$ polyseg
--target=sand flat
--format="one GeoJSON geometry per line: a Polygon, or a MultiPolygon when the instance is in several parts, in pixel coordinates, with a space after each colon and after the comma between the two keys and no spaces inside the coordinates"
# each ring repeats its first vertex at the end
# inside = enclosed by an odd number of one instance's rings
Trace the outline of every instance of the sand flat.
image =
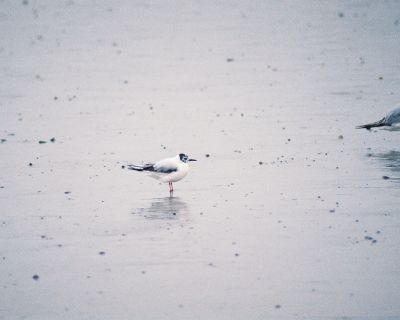
{"type": "Polygon", "coordinates": [[[400,319],[400,297],[400,132],[395,130],[356,130],[354,126],[381,119],[399,100],[399,3],[383,1],[366,2],[316,1],[220,1],[22,1],[0,1],[0,319],[343,319],[400,319]],[[144,174],[121,169],[123,164],[157,160],[184,152],[197,159],[186,178],[175,184],[174,198],[169,198],[168,185],[161,185],[144,174]]]}

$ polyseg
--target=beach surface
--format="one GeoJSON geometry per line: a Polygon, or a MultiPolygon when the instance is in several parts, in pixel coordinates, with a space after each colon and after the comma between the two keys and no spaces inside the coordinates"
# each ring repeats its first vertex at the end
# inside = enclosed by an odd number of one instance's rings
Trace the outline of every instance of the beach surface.
{"type": "Polygon", "coordinates": [[[400,130],[392,129],[356,130],[355,126],[379,120],[400,101],[400,1],[100,1],[0,0],[0,319],[210,319],[225,320],[254,319],[400,319],[400,130]],[[167,184],[161,184],[142,173],[121,168],[127,164],[155,161],[181,153],[196,159],[185,179],[174,184],[175,194],[170,198],[167,184]]]}

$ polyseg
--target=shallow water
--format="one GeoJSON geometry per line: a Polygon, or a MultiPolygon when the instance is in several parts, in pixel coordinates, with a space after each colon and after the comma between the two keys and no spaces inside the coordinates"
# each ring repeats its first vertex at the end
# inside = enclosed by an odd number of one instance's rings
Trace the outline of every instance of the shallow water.
{"type": "Polygon", "coordinates": [[[400,317],[400,214],[400,134],[398,130],[356,130],[354,126],[378,120],[398,102],[399,2],[281,2],[170,2],[10,1],[0,0],[0,126],[0,252],[0,319],[296,319],[396,319],[400,317]],[[168,187],[140,173],[121,169],[122,164],[152,161],[184,152],[197,159],[187,177],[174,185],[174,198],[169,197],[168,187]]]}

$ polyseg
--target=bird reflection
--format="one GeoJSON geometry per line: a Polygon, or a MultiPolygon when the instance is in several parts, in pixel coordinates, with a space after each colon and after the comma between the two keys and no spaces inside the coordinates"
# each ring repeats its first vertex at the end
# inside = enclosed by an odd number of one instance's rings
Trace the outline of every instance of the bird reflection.
{"type": "Polygon", "coordinates": [[[385,153],[367,154],[374,159],[378,160],[382,163],[384,168],[386,168],[391,171],[392,174],[390,178],[399,182],[400,182],[400,151],[390,150],[392,151],[384,152],[385,153]]]}
{"type": "Polygon", "coordinates": [[[136,209],[131,214],[143,216],[147,219],[162,220],[175,220],[180,219],[184,216],[188,215],[189,211],[187,204],[182,200],[178,197],[167,197],[163,198],[157,198],[151,199],[150,206],[136,209]]]}

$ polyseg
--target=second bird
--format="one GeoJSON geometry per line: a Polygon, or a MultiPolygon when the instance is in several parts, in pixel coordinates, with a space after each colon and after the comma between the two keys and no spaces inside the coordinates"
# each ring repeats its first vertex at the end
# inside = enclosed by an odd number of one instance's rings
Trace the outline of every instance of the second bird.
{"type": "Polygon", "coordinates": [[[374,127],[376,127],[391,126],[395,124],[400,123],[400,107],[397,108],[389,112],[385,117],[380,120],[376,122],[358,126],[355,128],[360,129],[366,128],[365,129],[369,130],[374,127]]]}

